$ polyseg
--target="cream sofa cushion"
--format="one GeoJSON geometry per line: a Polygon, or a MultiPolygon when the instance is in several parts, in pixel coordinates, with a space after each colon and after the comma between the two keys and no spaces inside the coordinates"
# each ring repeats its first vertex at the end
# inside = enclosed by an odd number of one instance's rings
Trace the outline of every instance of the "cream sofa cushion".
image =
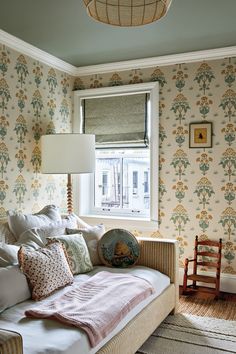
{"type": "Polygon", "coordinates": [[[35,214],[29,214],[17,213],[19,212],[9,210],[7,213],[8,217],[8,221],[9,227],[11,231],[14,235],[16,239],[17,240],[18,240],[20,235],[25,231],[34,227],[39,227],[46,226],[53,222],[59,222],[61,221],[61,217],[58,206],[53,205],[47,205],[49,206],[45,206],[42,210],[35,214]]]}
{"type": "Polygon", "coordinates": [[[9,227],[9,226],[8,222],[0,222],[0,242],[2,242],[10,244],[14,244],[16,242],[16,238],[15,237],[11,231],[9,227]]]}
{"type": "Polygon", "coordinates": [[[0,311],[1,312],[10,307],[18,303],[29,299],[31,295],[27,280],[24,274],[20,271],[19,266],[16,265],[7,267],[0,268],[0,311]]]}
{"type": "Polygon", "coordinates": [[[7,243],[0,243],[0,267],[5,267],[11,265],[18,264],[18,254],[19,246],[6,244],[7,243]]]}

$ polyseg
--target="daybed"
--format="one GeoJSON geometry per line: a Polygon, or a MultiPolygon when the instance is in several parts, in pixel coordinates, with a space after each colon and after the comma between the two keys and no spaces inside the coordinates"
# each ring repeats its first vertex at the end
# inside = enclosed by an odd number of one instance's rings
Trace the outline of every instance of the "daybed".
{"type": "MultiPolygon", "coordinates": [[[[54,354],[79,354],[94,353],[103,354],[107,353],[114,354],[134,354],[168,314],[175,312],[178,302],[178,248],[177,241],[173,240],[146,238],[139,238],[140,250],[140,257],[137,264],[133,267],[124,269],[110,268],[102,266],[95,266],[91,272],[75,276],[75,281],[80,282],[102,270],[128,273],[143,277],[150,281],[157,292],[143,301],[134,308],[119,324],[110,334],[95,347],[91,348],[86,335],[82,330],[59,323],[55,321],[43,319],[29,319],[24,317],[24,311],[36,303],[32,300],[28,300],[17,304],[7,309],[0,314],[0,354],[37,354],[41,353],[54,354]]],[[[50,296],[51,297],[56,297],[57,293],[65,292],[65,288],[50,296]]],[[[4,284],[0,284],[0,287],[4,287],[4,284]]]]}

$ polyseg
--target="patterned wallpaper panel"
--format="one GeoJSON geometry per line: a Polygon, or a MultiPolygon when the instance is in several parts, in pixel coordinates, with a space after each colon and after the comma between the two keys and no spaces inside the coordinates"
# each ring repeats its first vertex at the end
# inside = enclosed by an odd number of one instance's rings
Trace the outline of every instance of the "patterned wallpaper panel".
{"type": "MultiPolygon", "coordinates": [[[[224,273],[236,274],[236,58],[137,70],[83,77],[74,79],[68,75],[0,44],[0,217],[5,217],[7,209],[21,210],[27,212],[37,211],[46,204],[54,203],[60,206],[62,211],[66,211],[66,176],[44,175],[40,173],[41,156],[39,139],[42,134],[51,133],[70,132],[72,111],[72,85],[76,89],[80,89],[129,84],[151,81],[160,81],[160,145],[159,168],[160,172],[159,187],[160,202],[159,209],[159,230],[162,236],[178,239],[180,244],[180,264],[183,265],[184,258],[193,254],[194,237],[197,233],[202,239],[210,238],[214,239],[223,238],[224,243],[222,268],[224,273]],[[209,121],[213,122],[213,147],[209,149],[188,149],[189,122],[209,121]]],[[[142,230],[135,230],[136,234],[142,234],[142,230]]],[[[160,236],[157,230],[152,236],[160,236]]]]}
{"type": "Polygon", "coordinates": [[[5,217],[7,209],[14,209],[28,212],[37,211],[46,204],[55,203],[61,207],[62,211],[66,211],[66,176],[42,175],[40,171],[41,162],[40,139],[41,134],[51,133],[70,132],[71,128],[72,96],[72,88],[73,82],[72,77],[6,47],[0,43],[0,218],[5,217]]]}
{"type": "MultiPolygon", "coordinates": [[[[159,187],[160,200],[159,211],[160,232],[163,237],[179,239],[180,249],[180,265],[183,266],[184,257],[192,257],[195,235],[199,235],[200,239],[218,239],[222,236],[224,244],[221,270],[225,273],[236,274],[236,58],[226,58],[228,59],[194,63],[119,72],[75,78],[74,89],[93,88],[154,81],[159,81],[160,87],[160,134],[160,147],[159,168],[160,172],[159,187]],[[213,148],[189,149],[189,122],[213,121],[213,148]]],[[[158,236],[158,232],[154,232],[153,236],[158,236]]],[[[141,230],[135,233],[142,234],[141,230]]]]}

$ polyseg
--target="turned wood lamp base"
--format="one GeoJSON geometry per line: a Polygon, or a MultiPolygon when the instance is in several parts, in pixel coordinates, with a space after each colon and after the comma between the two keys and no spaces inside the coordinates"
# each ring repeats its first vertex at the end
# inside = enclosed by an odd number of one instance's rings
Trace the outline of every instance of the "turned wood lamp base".
{"type": "Polygon", "coordinates": [[[72,178],[71,174],[68,174],[67,181],[67,210],[69,214],[73,213],[73,208],[72,191],[72,178]]]}

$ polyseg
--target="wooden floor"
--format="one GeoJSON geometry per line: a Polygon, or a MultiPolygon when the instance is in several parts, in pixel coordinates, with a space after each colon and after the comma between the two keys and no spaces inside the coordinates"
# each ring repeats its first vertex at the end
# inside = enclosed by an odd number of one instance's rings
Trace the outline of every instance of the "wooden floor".
{"type": "MultiPolygon", "coordinates": [[[[214,295],[205,293],[203,292],[194,292],[190,293],[189,291],[189,295],[190,295],[196,298],[207,299],[214,299],[214,295]]],[[[222,300],[236,302],[236,294],[227,293],[225,292],[221,292],[220,295],[220,299],[222,300]]],[[[182,295],[182,286],[180,286],[179,291],[180,295],[182,295]]]]}

